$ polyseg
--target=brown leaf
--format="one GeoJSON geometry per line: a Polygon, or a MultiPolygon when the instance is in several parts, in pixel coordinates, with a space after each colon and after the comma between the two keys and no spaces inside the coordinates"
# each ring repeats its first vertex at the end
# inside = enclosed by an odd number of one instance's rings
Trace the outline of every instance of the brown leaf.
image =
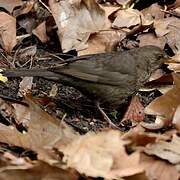
{"type": "Polygon", "coordinates": [[[135,123],[140,122],[144,120],[144,108],[138,96],[134,96],[132,99],[130,104],[121,122],[128,120],[132,121],[133,124],[133,122],[135,123]]]}
{"type": "Polygon", "coordinates": [[[106,28],[109,29],[110,29],[112,25],[112,21],[111,23],[112,20],[111,17],[112,15],[114,20],[114,16],[113,16],[119,9],[119,7],[115,6],[101,6],[101,8],[105,11],[106,23],[106,28]]]}
{"type": "Polygon", "coordinates": [[[34,0],[30,0],[25,2],[24,3],[20,8],[14,10],[13,12],[13,16],[16,17],[17,17],[21,15],[29,13],[32,9],[34,5],[35,1],[34,0]]]}
{"type": "Polygon", "coordinates": [[[167,162],[161,160],[155,159],[157,158],[150,157],[144,154],[141,154],[141,165],[145,168],[146,174],[148,178],[148,180],[156,180],[154,179],[161,180],[178,180],[180,175],[176,169],[175,166],[172,165],[167,162]]]}
{"type": "Polygon", "coordinates": [[[175,112],[172,123],[180,133],[180,106],[179,104],[175,112]]]}
{"type": "Polygon", "coordinates": [[[179,137],[176,135],[174,135],[171,142],[160,141],[152,144],[147,145],[144,151],[146,154],[150,155],[154,155],[160,158],[168,161],[173,164],[180,164],[180,155],[179,151],[180,145],[180,137],[179,137]]]}
{"type": "Polygon", "coordinates": [[[63,52],[70,51],[68,50],[74,49],[81,50],[87,47],[85,44],[89,38],[90,34],[96,32],[105,28],[105,13],[103,9],[97,4],[95,0],[89,0],[69,1],[71,0],[63,1],[58,1],[50,0],[49,5],[52,11],[52,13],[58,27],[59,37],[62,47],[63,52]]]}
{"type": "Polygon", "coordinates": [[[24,77],[20,83],[19,86],[19,90],[18,94],[21,95],[23,91],[24,92],[29,92],[27,91],[31,90],[33,83],[33,77],[24,77]]]}
{"type": "Polygon", "coordinates": [[[145,109],[145,113],[148,114],[157,115],[165,117],[167,119],[171,120],[174,114],[177,107],[180,103],[180,97],[179,99],[180,93],[180,77],[179,75],[174,73],[173,76],[174,81],[174,85],[173,88],[163,95],[157,98],[148,105],[145,109]]]}
{"type": "Polygon", "coordinates": [[[145,17],[150,16],[155,20],[156,20],[164,18],[164,12],[161,11],[162,7],[156,3],[153,4],[149,7],[146,8],[141,11],[145,17]]]}
{"type": "Polygon", "coordinates": [[[0,12],[0,23],[1,21],[0,30],[0,43],[3,48],[9,53],[11,52],[13,48],[16,44],[17,43],[16,40],[16,19],[13,17],[4,12],[0,12]]]}
{"type": "Polygon", "coordinates": [[[129,176],[143,172],[142,166],[139,166],[139,153],[134,153],[130,155],[127,154],[124,147],[128,142],[121,139],[121,135],[119,131],[113,130],[108,131],[100,132],[98,134],[90,133],[80,137],[75,140],[70,144],[63,149],[61,146],[60,150],[64,153],[64,160],[68,166],[77,169],[81,173],[88,175],[86,176],[99,177],[103,177],[108,179],[112,179],[120,177],[129,176]]]}
{"type": "Polygon", "coordinates": [[[19,169],[15,167],[11,169],[6,169],[2,172],[0,174],[0,179],[3,180],[19,180],[23,178],[23,180],[32,180],[36,179],[41,180],[77,180],[79,179],[79,175],[74,171],[66,170],[64,170],[60,168],[54,167],[42,162],[38,162],[31,168],[23,170],[24,169],[19,169]]]}
{"type": "Polygon", "coordinates": [[[46,33],[46,25],[45,24],[46,22],[45,21],[43,22],[35,28],[32,32],[34,34],[38,37],[41,41],[42,42],[44,43],[48,41],[49,38],[48,37],[46,33]]]}
{"type": "Polygon", "coordinates": [[[30,98],[26,98],[28,102],[29,106],[26,113],[29,117],[30,120],[29,125],[28,132],[23,134],[18,131],[14,128],[9,127],[2,124],[0,124],[0,141],[18,146],[31,149],[35,151],[38,151],[38,149],[42,149],[46,147],[52,148],[57,143],[60,141],[60,143],[64,143],[63,137],[64,138],[66,143],[65,144],[69,142],[70,139],[76,136],[74,131],[63,123],[58,123],[59,120],[54,118],[41,109],[38,105],[33,102],[30,98]]]}
{"type": "Polygon", "coordinates": [[[123,28],[123,27],[127,28],[138,25],[138,24],[142,23],[142,25],[148,25],[152,24],[153,21],[145,19],[145,18],[141,12],[135,9],[129,8],[128,9],[116,11],[118,12],[115,15],[116,17],[113,23],[112,22],[112,27],[117,28],[123,28]]]}
{"type": "Polygon", "coordinates": [[[140,15],[139,11],[134,9],[129,8],[125,10],[120,10],[116,13],[116,17],[112,25],[112,27],[119,28],[127,27],[128,28],[132,26],[134,26],[140,23],[140,15]]]}
{"type": "Polygon", "coordinates": [[[159,20],[155,22],[155,30],[158,35],[158,36],[162,36],[166,37],[168,45],[170,46],[174,53],[176,53],[180,48],[180,33],[179,31],[180,27],[180,23],[178,18],[173,17],[170,17],[166,18],[159,20]]]}
{"type": "Polygon", "coordinates": [[[141,47],[147,45],[155,45],[161,48],[162,49],[164,49],[164,47],[166,43],[166,39],[163,37],[159,37],[161,38],[156,37],[153,33],[145,33],[140,35],[139,35],[137,39],[137,40],[141,41],[140,42],[139,46],[141,47]]]}
{"type": "Polygon", "coordinates": [[[121,31],[117,31],[113,30],[115,31],[102,31],[98,33],[91,35],[88,41],[87,42],[88,47],[86,49],[79,51],[78,55],[93,54],[107,52],[111,52],[115,49],[118,42],[125,38],[126,34],[125,32],[121,31]]]}
{"type": "Polygon", "coordinates": [[[4,8],[11,13],[16,6],[21,6],[23,4],[22,0],[0,0],[0,7],[4,8]]]}
{"type": "Polygon", "coordinates": [[[170,138],[170,136],[165,134],[159,134],[150,132],[146,132],[144,128],[139,125],[134,128],[130,129],[130,131],[128,131],[128,132],[124,134],[122,138],[125,140],[127,140],[131,142],[131,145],[135,146],[137,149],[137,146],[145,146],[150,143],[153,143],[160,140],[169,140],[170,138]]]}
{"type": "Polygon", "coordinates": [[[161,37],[169,33],[170,31],[168,28],[169,22],[167,21],[158,20],[154,21],[154,24],[155,32],[157,36],[157,37],[161,37]]]}

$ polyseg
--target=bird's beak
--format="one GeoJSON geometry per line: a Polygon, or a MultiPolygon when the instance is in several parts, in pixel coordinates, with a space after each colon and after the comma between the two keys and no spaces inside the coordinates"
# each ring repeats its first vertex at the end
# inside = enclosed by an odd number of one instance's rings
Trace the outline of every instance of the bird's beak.
{"type": "Polygon", "coordinates": [[[169,56],[165,53],[164,54],[164,64],[175,63],[176,62],[173,58],[169,56]]]}
{"type": "Polygon", "coordinates": [[[170,57],[169,58],[168,57],[166,61],[165,59],[165,64],[176,63],[177,63],[177,60],[174,59],[170,57]]]}

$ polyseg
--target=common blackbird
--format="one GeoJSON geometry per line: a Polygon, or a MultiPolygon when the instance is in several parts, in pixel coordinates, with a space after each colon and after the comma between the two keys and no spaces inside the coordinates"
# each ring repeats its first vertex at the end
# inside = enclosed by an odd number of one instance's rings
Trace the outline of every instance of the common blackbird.
{"type": "Polygon", "coordinates": [[[158,47],[149,45],[144,47],[136,48],[127,51],[121,52],[116,52],[95,54],[82,56],[68,59],[68,60],[53,67],[46,68],[32,69],[10,69],[4,70],[3,74],[7,77],[32,76],[36,76],[62,83],[62,84],[73,87],[77,89],[97,104],[108,104],[111,106],[115,106],[121,104],[125,98],[133,94],[139,90],[148,80],[153,71],[154,71],[162,65],[165,60],[165,53],[158,47]]]}

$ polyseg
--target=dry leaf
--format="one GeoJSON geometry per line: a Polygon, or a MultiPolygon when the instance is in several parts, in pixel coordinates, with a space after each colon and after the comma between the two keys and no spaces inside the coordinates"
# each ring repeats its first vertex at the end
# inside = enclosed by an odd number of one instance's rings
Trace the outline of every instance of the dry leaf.
{"type": "Polygon", "coordinates": [[[154,24],[155,32],[157,36],[157,37],[161,37],[169,33],[170,31],[168,28],[168,26],[170,22],[167,21],[157,20],[153,22],[155,23],[154,24]]]}
{"type": "Polygon", "coordinates": [[[13,12],[13,16],[16,17],[20,16],[21,15],[29,13],[32,9],[34,5],[35,1],[33,0],[29,0],[25,2],[24,3],[20,8],[14,10],[13,12]]]}
{"type": "Polygon", "coordinates": [[[112,27],[117,28],[121,28],[125,27],[130,28],[128,27],[134,26],[138,24],[140,24],[140,15],[139,11],[134,9],[129,8],[125,10],[120,10],[116,13],[116,17],[112,25],[112,27]]]}
{"type": "Polygon", "coordinates": [[[177,107],[180,103],[180,77],[179,75],[174,73],[173,76],[174,81],[174,85],[172,89],[163,95],[157,98],[153,101],[145,108],[145,112],[146,114],[157,115],[162,116],[169,120],[171,120],[174,114],[177,107]]]}
{"type": "Polygon", "coordinates": [[[26,98],[28,102],[29,106],[29,111],[25,111],[30,118],[29,126],[28,131],[27,133],[23,134],[16,130],[16,129],[0,124],[0,141],[6,143],[30,149],[36,151],[39,149],[47,148],[47,147],[51,148],[56,145],[55,144],[59,142],[59,144],[61,143],[65,144],[69,142],[69,140],[76,136],[76,133],[70,128],[63,123],[58,123],[59,120],[54,118],[41,109],[38,105],[33,102],[30,98],[26,98]]]}
{"type": "Polygon", "coordinates": [[[40,42],[46,43],[48,40],[49,39],[46,33],[46,23],[45,25],[46,22],[45,21],[43,22],[35,28],[32,32],[34,34],[42,41],[40,42]]]}
{"type": "Polygon", "coordinates": [[[27,91],[31,90],[33,83],[33,77],[24,77],[20,83],[19,86],[19,90],[18,94],[21,95],[22,95],[22,92],[29,92],[27,91]]]}
{"type": "Polygon", "coordinates": [[[14,109],[14,119],[17,124],[21,124],[25,126],[23,127],[28,127],[30,119],[30,117],[29,108],[23,105],[15,103],[12,104],[12,105],[14,109]]]}
{"type": "Polygon", "coordinates": [[[15,7],[20,6],[23,4],[22,0],[0,0],[0,7],[4,8],[11,13],[15,7]]]}
{"type": "Polygon", "coordinates": [[[115,31],[102,31],[98,33],[91,35],[87,43],[88,47],[86,49],[79,51],[79,55],[93,54],[107,52],[113,52],[111,51],[115,50],[117,43],[126,37],[126,33],[122,31],[117,31],[113,30],[115,31]]]}
{"type": "Polygon", "coordinates": [[[162,7],[156,3],[153,4],[149,7],[146,8],[141,11],[145,17],[150,16],[155,20],[156,20],[164,18],[164,12],[161,11],[162,7]]]}
{"type": "Polygon", "coordinates": [[[128,120],[132,121],[132,123],[135,123],[140,122],[144,120],[144,108],[141,102],[140,101],[138,96],[134,96],[132,99],[130,104],[121,122],[128,120]]]}
{"type": "Polygon", "coordinates": [[[72,49],[81,50],[86,48],[87,47],[86,43],[89,38],[90,34],[96,32],[105,28],[106,21],[105,20],[105,13],[103,9],[97,4],[95,0],[89,0],[69,1],[71,0],[63,1],[58,1],[50,0],[49,3],[52,13],[58,27],[59,37],[61,44],[63,52],[66,52],[72,49]]]}
{"type": "Polygon", "coordinates": [[[174,135],[172,139],[173,140],[169,142],[161,141],[152,144],[148,144],[145,149],[144,152],[148,154],[149,155],[154,155],[160,158],[168,161],[173,164],[179,164],[180,162],[180,151],[179,153],[180,145],[180,137],[179,137],[176,135],[174,135]]]}
{"type": "Polygon", "coordinates": [[[145,19],[145,18],[141,12],[135,9],[127,8],[129,9],[121,10],[117,11],[115,20],[114,21],[112,24],[112,27],[115,28],[121,28],[125,27],[127,28],[138,25],[138,24],[142,23],[142,25],[146,25],[146,26],[151,24],[154,22],[151,20],[145,19]]]}
{"type": "Polygon", "coordinates": [[[32,180],[36,179],[41,180],[77,180],[79,179],[79,175],[74,171],[66,170],[64,170],[60,168],[51,166],[45,163],[41,162],[37,162],[32,168],[28,168],[27,170],[19,169],[15,167],[10,169],[11,168],[3,169],[5,170],[0,173],[0,179],[3,180],[21,180],[19,179],[28,180],[32,180]]]}
{"type": "Polygon", "coordinates": [[[64,154],[64,160],[68,166],[74,168],[80,172],[88,176],[97,177],[103,177],[107,179],[112,179],[120,177],[129,176],[143,172],[143,168],[139,164],[139,153],[134,153],[130,155],[127,154],[124,146],[129,143],[121,139],[121,135],[119,131],[110,130],[108,131],[100,132],[97,134],[93,133],[89,133],[76,139],[70,144],[64,148],[60,147],[60,149],[64,154]]]}
{"type": "Polygon", "coordinates": [[[179,104],[174,114],[173,121],[172,119],[172,123],[176,128],[180,133],[180,106],[179,104]]]}
{"type": "Polygon", "coordinates": [[[170,46],[174,53],[178,53],[177,52],[180,48],[180,34],[179,30],[180,28],[180,23],[178,18],[172,17],[167,17],[169,18],[160,19],[157,21],[156,21],[154,25],[155,25],[155,30],[158,35],[158,36],[162,36],[166,37],[167,41],[167,44],[170,46]]]}
{"type": "Polygon", "coordinates": [[[139,46],[142,47],[146,45],[155,45],[161,48],[162,49],[164,49],[164,47],[166,43],[167,40],[163,37],[158,38],[152,33],[145,33],[140,35],[139,35],[137,39],[137,40],[141,41],[140,42],[139,46]]]}
{"type": "Polygon", "coordinates": [[[105,18],[106,22],[106,29],[110,29],[112,25],[112,22],[110,21],[112,21],[110,17],[114,15],[113,14],[117,12],[119,9],[119,7],[115,6],[101,6],[101,8],[105,11],[105,15],[106,19],[105,18]]]}
{"type": "Polygon", "coordinates": [[[1,116],[10,120],[15,118],[15,116],[14,109],[11,104],[8,103],[4,100],[0,98],[0,112],[1,116]]]}
{"type": "Polygon", "coordinates": [[[146,173],[146,175],[148,178],[148,180],[171,180],[178,180],[180,175],[176,169],[175,166],[172,165],[167,162],[161,160],[155,159],[157,158],[150,157],[144,154],[141,154],[141,165],[143,165],[145,169],[146,173]]]}
{"type": "Polygon", "coordinates": [[[130,129],[130,131],[129,131],[123,135],[122,139],[130,141],[132,146],[135,146],[137,149],[137,146],[145,146],[150,143],[153,143],[160,140],[169,140],[170,138],[170,136],[165,134],[159,134],[150,132],[146,132],[144,128],[143,127],[139,125],[134,128],[130,129]]]}
{"type": "Polygon", "coordinates": [[[1,21],[0,30],[0,43],[3,48],[9,53],[11,52],[13,48],[16,44],[17,43],[16,40],[16,19],[13,17],[4,12],[0,12],[0,23],[1,21]]]}

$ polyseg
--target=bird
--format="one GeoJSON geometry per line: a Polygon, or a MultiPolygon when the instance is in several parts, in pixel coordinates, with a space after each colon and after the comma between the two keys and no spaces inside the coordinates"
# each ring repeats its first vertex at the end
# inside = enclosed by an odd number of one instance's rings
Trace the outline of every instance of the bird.
{"type": "Polygon", "coordinates": [[[115,126],[113,124],[100,106],[106,104],[111,107],[116,107],[122,103],[127,97],[131,96],[137,92],[148,80],[153,72],[161,66],[165,62],[166,56],[165,52],[160,48],[156,46],[150,45],[132,49],[125,51],[119,51],[113,52],[85,55],[77,57],[72,57],[65,61],[50,67],[43,68],[23,69],[6,69],[1,73],[7,77],[17,77],[32,76],[41,77],[53,81],[58,82],[64,85],[74,87],[91,100],[96,104],[98,108],[110,125],[115,126]]]}

